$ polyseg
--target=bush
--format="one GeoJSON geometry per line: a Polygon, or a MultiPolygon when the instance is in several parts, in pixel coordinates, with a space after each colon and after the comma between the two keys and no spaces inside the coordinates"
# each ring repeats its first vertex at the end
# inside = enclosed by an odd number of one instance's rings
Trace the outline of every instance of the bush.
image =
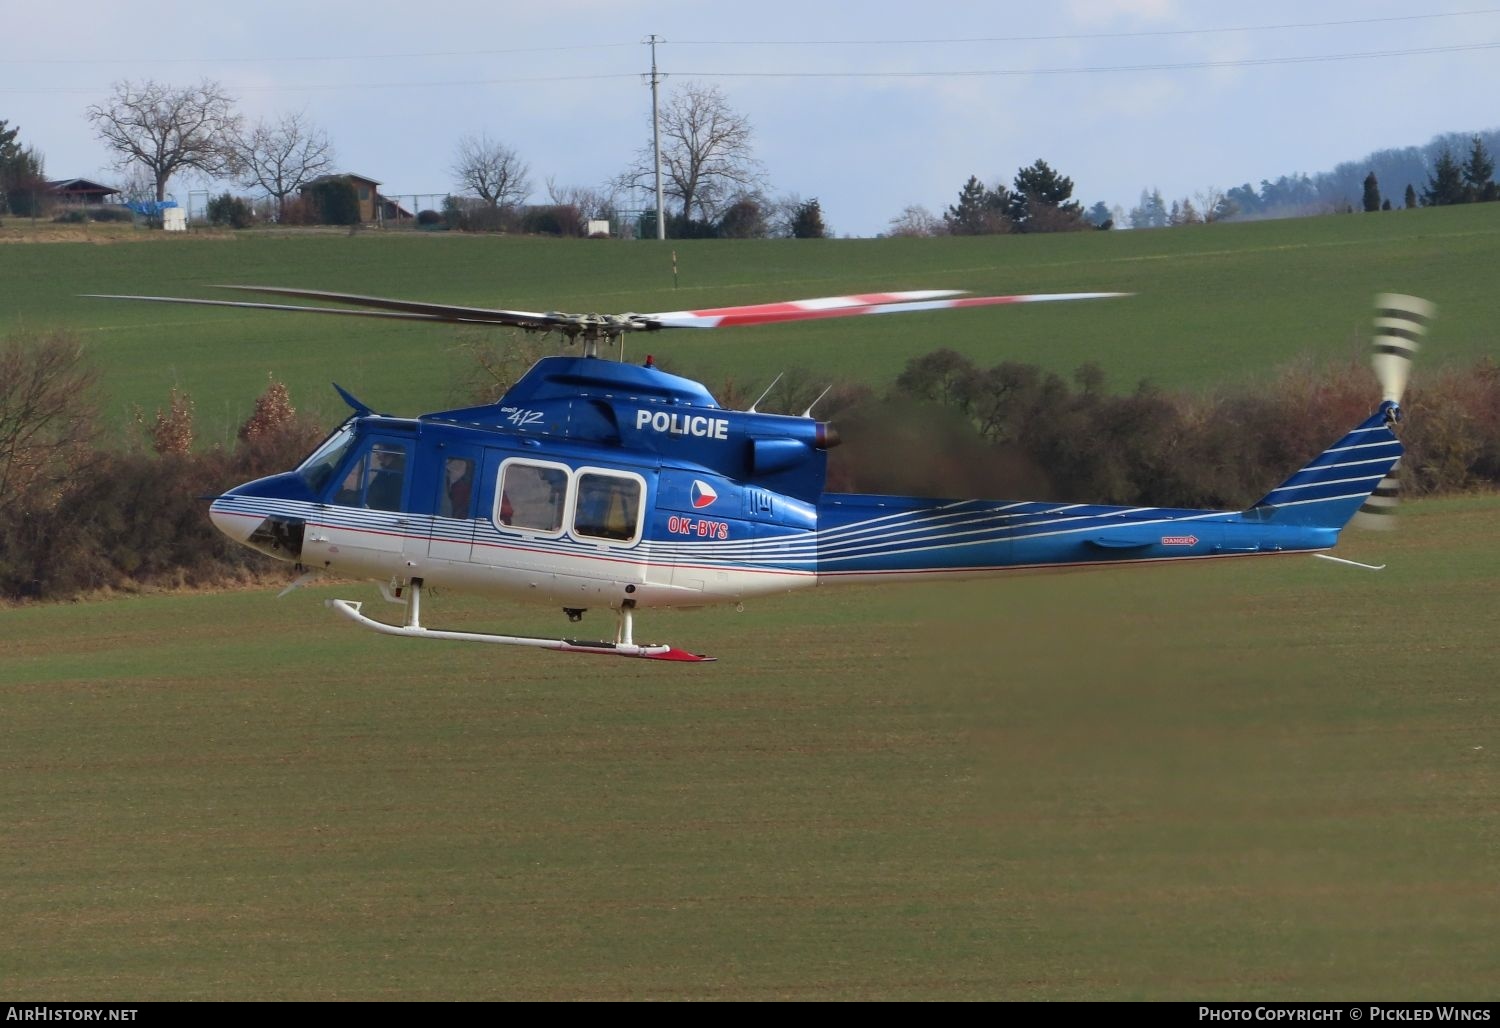
{"type": "Polygon", "coordinates": [[[127,208],[118,206],[91,208],[88,215],[93,221],[102,223],[111,222],[134,222],[134,213],[127,208]]]}
{"type": "Polygon", "coordinates": [[[0,464],[0,596],[12,599],[62,599],[93,591],[208,585],[251,579],[276,567],[275,562],[229,541],[210,524],[203,499],[239,483],[293,467],[325,434],[319,426],[294,411],[283,387],[273,381],[240,431],[236,448],[191,452],[191,399],[174,390],[167,410],[158,410],[154,423],[139,419],[147,444],[122,452],[95,451],[88,433],[91,374],[77,362],[76,345],[62,337],[5,349],[13,364],[0,363],[3,382],[40,384],[10,389],[11,405],[0,388],[0,445],[6,423],[35,424],[38,415],[49,417],[32,431],[9,434],[46,443],[8,448],[14,458],[0,464]],[[11,408],[30,414],[30,421],[6,420],[11,408]]]}
{"type": "Polygon", "coordinates": [[[209,222],[216,226],[228,226],[235,229],[249,228],[254,222],[253,211],[248,201],[226,192],[209,200],[206,211],[209,222]]]}
{"type": "Polygon", "coordinates": [[[331,225],[357,225],[361,221],[358,197],[354,184],[347,178],[330,178],[311,184],[303,189],[302,194],[304,200],[314,213],[313,222],[331,225]]]}
{"type": "Polygon", "coordinates": [[[24,174],[5,185],[0,183],[0,196],[4,196],[5,200],[4,208],[14,215],[21,217],[44,217],[54,206],[55,200],[44,178],[36,174],[24,174]]]}
{"type": "Polygon", "coordinates": [[[276,222],[281,225],[292,226],[300,226],[317,224],[316,210],[310,199],[302,196],[287,196],[280,205],[275,217],[276,222]]]}
{"type": "Polygon", "coordinates": [[[514,208],[502,206],[491,206],[478,198],[450,196],[444,199],[443,210],[444,218],[449,228],[454,230],[477,232],[516,232],[521,230],[522,219],[520,213],[514,208]]]}
{"type": "MultiPolygon", "coordinates": [[[[1227,509],[1247,507],[1375,410],[1379,392],[1365,362],[1354,359],[1324,364],[1298,363],[1281,370],[1270,387],[1203,397],[1161,392],[1144,383],[1128,396],[1106,393],[1098,369],[1087,365],[1076,372],[1073,385],[1035,366],[1006,362],[984,370],[952,350],[940,350],[909,361],[889,402],[923,402],[956,411],[971,434],[967,441],[935,440],[930,454],[902,458],[942,464],[946,451],[979,443],[989,446],[1000,464],[1047,471],[1044,491],[1031,499],[1227,509]]],[[[1470,369],[1438,375],[1429,385],[1414,385],[1405,400],[1403,487],[1412,495],[1500,486],[1500,365],[1485,359],[1470,369]]],[[[860,491],[886,491],[885,469],[875,463],[854,475],[842,471],[860,491]]]]}
{"type": "Polygon", "coordinates": [[[439,212],[431,209],[425,209],[418,212],[416,219],[417,224],[422,227],[427,228],[442,226],[445,224],[443,215],[439,212]]]}
{"type": "Polygon", "coordinates": [[[586,223],[576,207],[571,205],[544,205],[524,208],[521,218],[521,229],[525,233],[572,237],[580,237],[585,234],[586,223]]]}

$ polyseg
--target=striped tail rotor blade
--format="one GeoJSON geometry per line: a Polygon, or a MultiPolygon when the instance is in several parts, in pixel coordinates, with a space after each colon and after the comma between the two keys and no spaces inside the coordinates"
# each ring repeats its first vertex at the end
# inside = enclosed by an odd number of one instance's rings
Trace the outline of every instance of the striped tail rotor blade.
{"type": "Polygon", "coordinates": [[[1395,517],[1399,503],[1400,483],[1400,461],[1397,461],[1356,513],[1353,522],[1362,528],[1380,530],[1392,530],[1395,526],[1395,517]]]}
{"type": "Polygon", "coordinates": [[[1420,298],[1399,294],[1380,294],[1376,298],[1375,332],[1372,345],[1372,364],[1384,394],[1383,399],[1399,404],[1408,382],[1412,358],[1420,346],[1420,339],[1425,335],[1427,325],[1435,313],[1434,304],[1420,298]]]}

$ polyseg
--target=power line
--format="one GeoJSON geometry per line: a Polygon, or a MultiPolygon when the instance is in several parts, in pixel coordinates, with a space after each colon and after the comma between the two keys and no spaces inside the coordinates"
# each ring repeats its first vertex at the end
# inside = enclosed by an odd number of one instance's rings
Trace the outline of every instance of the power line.
{"type": "Polygon", "coordinates": [[[673,46],[829,46],[934,45],[1022,42],[1073,41],[1154,37],[1172,37],[1266,31],[1320,28],[1417,21],[1500,14],[1500,7],[1463,11],[1339,20],[1213,28],[1140,30],[1114,32],[912,39],[832,39],[810,40],[673,40],[673,46]]]}
{"type": "Polygon", "coordinates": [[[413,52],[353,55],[326,55],[239,57],[220,56],[153,58],[134,57],[74,58],[7,58],[5,64],[46,64],[69,65],[111,64],[269,63],[361,61],[370,60],[437,58],[499,56],[521,54],[570,52],[586,50],[621,48],[636,45],[622,42],[543,47],[525,47],[501,49],[413,52]]]}
{"type": "MultiPolygon", "coordinates": [[[[639,72],[617,73],[440,81],[295,84],[273,83],[226,85],[224,89],[235,92],[309,91],[355,89],[406,89],[457,87],[619,79],[639,79],[639,72]]],[[[0,86],[0,94],[95,94],[104,91],[105,87],[70,86],[65,87],[8,88],[0,86]]]]}
{"type": "MultiPolygon", "coordinates": [[[[926,39],[714,40],[672,40],[670,46],[722,46],[726,47],[936,45],[1019,42],[1072,41],[1204,35],[1323,28],[1425,21],[1500,14],[1500,7],[1459,11],[1352,19],[1184,29],[1160,29],[1111,32],[931,38],[926,39]]],[[[490,49],[400,52],[347,55],[150,57],[47,58],[31,57],[7,57],[6,65],[72,65],[181,64],[204,63],[227,64],[340,62],[499,56],[619,49],[639,44],[630,42],[600,42],[596,43],[540,47],[536,46],[490,49]]]]}
{"type": "Polygon", "coordinates": [[[1500,48],[1500,42],[1435,47],[1284,57],[1245,58],[1190,62],[1040,68],[910,71],[803,71],[767,72],[683,71],[678,76],[710,79],[717,78],[847,78],[870,79],[1010,77],[1045,75],[1095,74],[1206,69],[1366,60],[1484,50],[1500,48]]]}
{"type": "MultiPolygon", "coordinates": [[[[710,79],[759,78],[919,79],[1051,76],[1195,70],[1373,60],[1500,49],[1500,41],[1442,46],[1312,55],[1133,64],[1000,69],[877,71],[687,71],[675,73],[680,77],[710,79]]],[[[235,92],[294,92],[353,89],[419,89],[639,78],[638,72],[493,78],[462,80],[387,82],[228,85],[224,87],[235,92]]],[[[0,94],[97,94],[101,87],[71,86],[22,88],[0,87],[0,94]]]]}

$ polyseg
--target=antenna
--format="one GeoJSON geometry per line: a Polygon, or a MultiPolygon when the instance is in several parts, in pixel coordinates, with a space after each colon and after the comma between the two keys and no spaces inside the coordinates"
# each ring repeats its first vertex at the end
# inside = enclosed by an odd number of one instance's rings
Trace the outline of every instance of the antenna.
{"type": "Polygon", "coordinates": [[[784,373],[778,373],[771,383],[754,403],[748,408],[747,413],[758,413],[757,408],[759,403],[763,401],[782,378],[784,373]]]}
{"type": "Polygon", "coordinates": [[[801,417],[805,418],[810,417],[812,410],[828,393],[832,387],[831,382],[808,406],[802,413],[801,417]]]}

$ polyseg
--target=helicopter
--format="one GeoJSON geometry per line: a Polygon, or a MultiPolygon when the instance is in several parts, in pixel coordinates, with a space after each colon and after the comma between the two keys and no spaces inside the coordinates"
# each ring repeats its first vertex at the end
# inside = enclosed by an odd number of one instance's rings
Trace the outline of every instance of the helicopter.
{"type": "Polygon", "coordinates": [[[303,574],[283,595],[317,572],[376,581],[385,599],[406,608],[398,625],[368,616],[359,601],[329,599],[325,605],[366,629],[402,638],[478,642],[578,653],[689,662],[715,659],[666,644],[634,641],[634,614],[641,609],[729,604],[803,588],[993,576],[1019,570],[1305,553],[1373,571],[1383,568],[1329,555],[1344,527],[1356,516],[1384,524],[1399,491],[1401,395],[1434,307],[1418,297],[1378,295],[1372,362],[1384,395],[1373,413],[1249,508],[1235,511],[825,492],[828,451],[841,442],[836,428],[805,411],[799,416],[768,413],[723,409],[704,385],[655,366],[602,357],[599,350],[638,333],[1038,302],[1104,300],[1130,295],[1107,292],[978,296],[938,289],[863,294],[691,311],[602,315],[465,307],[297,288],[220,286],[305,302],[290,303],[141,296],[107,298],[519,328],[559,334],[581,353],[543,357],[494,403],[404,417],[383,416],[335,384],[352,414],[294,469],[235,487],[211,499],[209,515],[217,529],[239,543],[296,566],[303,574]],[[442,587],[557,606],[575,623],[589,608],[606,607],[617,616],[614,640],[533,637],[428,628],[420,619],[424,589],[442,587]]]}

